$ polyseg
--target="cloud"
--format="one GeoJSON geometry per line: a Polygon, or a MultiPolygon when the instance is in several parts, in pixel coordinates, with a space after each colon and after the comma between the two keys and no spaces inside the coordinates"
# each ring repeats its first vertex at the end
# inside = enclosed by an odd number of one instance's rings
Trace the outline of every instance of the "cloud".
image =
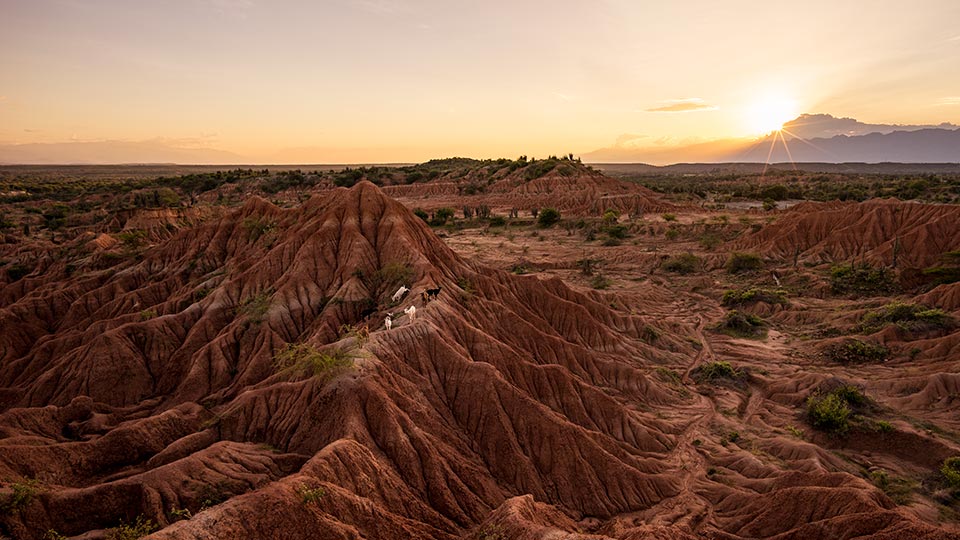
{"type": "Polygon", "coordinates": [[[375,15],[384,16],[393,15],[405,10],[406,6],[401,2],[394,0],[358,0],[353,3],[363,10],[375,15]]]}
{"type": "Polygon", "coordinates": [[[960,35],[958,35],[947,39],[948,42],[960,41],[960,35]]]}
{"type": "Polygon", "coordinates": [[[635,148],[640,146],[646,140],[651,137],[647,135],[625,133],[618,136],[614,144],[614,148],[635,148]]]}
{"type": "Polygon", "coordinates": [[[719,107],[706,103],[702,98],[684,98],[665,101],[663,105],[644,110],[647,112],[655,112],[678,113],[710,111],[717,110],[719,107]]]}
{"type": "Polygon", "coordinates": [[[572,101],[575,99],[573,96],[559,92],[555,91],[551,93],[554,97],[562,101],[566,101],[567,102],[572,101]]]}
{"type": "Polygon", "coordinates": [[[943,106],[960,106],[960,96],[949,96],[939,99],[936,105],[943,106]]]}

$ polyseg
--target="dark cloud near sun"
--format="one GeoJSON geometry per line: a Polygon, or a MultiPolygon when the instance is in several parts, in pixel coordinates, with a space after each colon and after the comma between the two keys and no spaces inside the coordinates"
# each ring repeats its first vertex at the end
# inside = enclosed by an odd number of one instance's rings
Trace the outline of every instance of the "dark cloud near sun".
{"type": "Polygon", "coordinates": [[[710,111],[717,110],[719,107],[710,104],[699,98],[686,98],[682,99],[669,100],[656,107],[646,109],[646,112],[655,112],[680,113],[710,111]]]}

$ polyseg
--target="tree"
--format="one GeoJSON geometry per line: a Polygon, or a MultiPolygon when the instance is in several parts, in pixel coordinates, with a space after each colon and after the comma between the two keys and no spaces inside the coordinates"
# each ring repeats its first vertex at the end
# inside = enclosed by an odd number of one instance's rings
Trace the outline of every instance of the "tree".
{"type": "Polygon", "coordinates": [[[541,227],[550,227],[559,221],[561,216],[559,211],[554,208],[543,208],[539,213],[538,222],[541,227]]]}

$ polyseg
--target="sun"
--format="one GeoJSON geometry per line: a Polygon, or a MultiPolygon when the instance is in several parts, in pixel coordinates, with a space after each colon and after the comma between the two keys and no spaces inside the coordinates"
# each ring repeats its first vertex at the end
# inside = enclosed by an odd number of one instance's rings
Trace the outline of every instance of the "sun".
{"type": "Polygon", "coordinates": [[[746,124],[752,133],[765,135],[782,129],[784,123],[795,118],[798,113],[796,100],[782,96],[764,96],[753,101],[746,107],[746,124]]]}

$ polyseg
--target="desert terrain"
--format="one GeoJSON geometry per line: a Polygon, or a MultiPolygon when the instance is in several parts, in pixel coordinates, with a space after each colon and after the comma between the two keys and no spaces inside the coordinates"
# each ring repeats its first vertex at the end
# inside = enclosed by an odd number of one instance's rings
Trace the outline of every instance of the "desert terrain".
{"type": "Polygon", "coordinates": [[[443,540],[570,539],[960,539],[960,171],[835,168],[828,170],[658,170],[587,166],[572,156],[543,159],[437,160],[418,165],[370,167],[0,167],[0,536],[19,539],[419,538],[443,540]]]}

